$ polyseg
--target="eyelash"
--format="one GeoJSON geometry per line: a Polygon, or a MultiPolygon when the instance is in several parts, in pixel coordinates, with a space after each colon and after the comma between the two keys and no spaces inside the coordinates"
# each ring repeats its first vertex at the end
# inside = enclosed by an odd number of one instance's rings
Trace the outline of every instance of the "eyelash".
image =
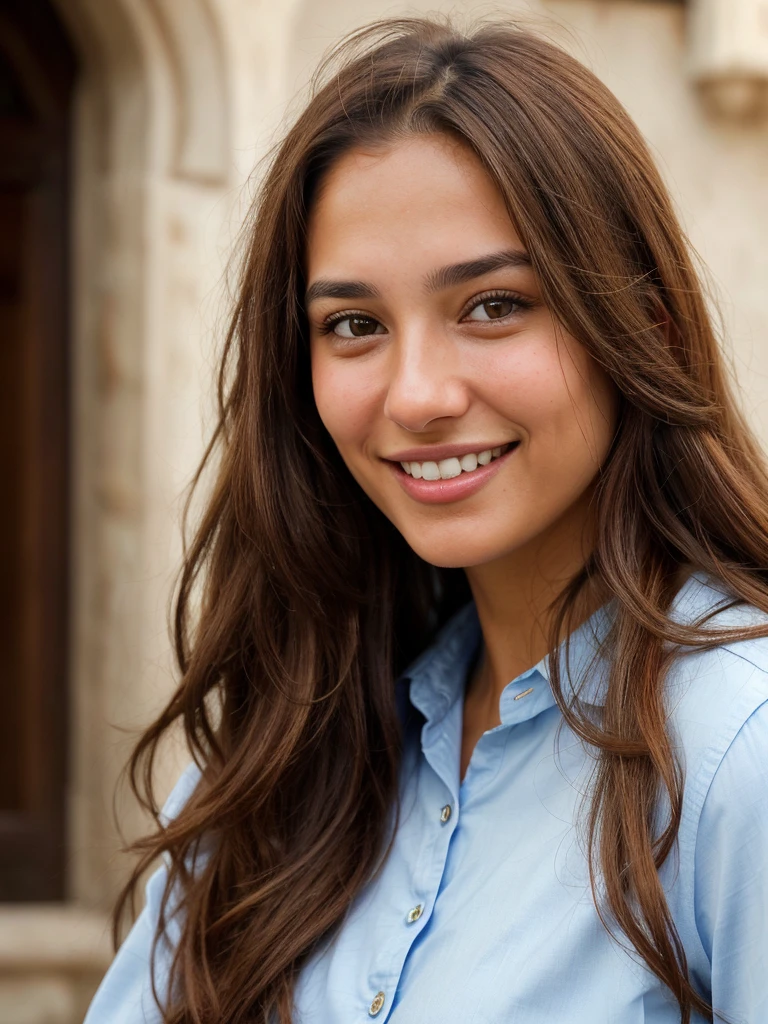
{"type": "MultiPolygon", "coordinates": [[[[484,303],[496,299],[505,299],[511,301],[521,310],[530,310],[534,304],[531,300],[526,299],[514,292],[496,289],[485,292],[473,298],[470,303],[462,312],[462,318],[484,303]]],[[[332,332],[334,327],[345,320],[357,317],[373,320],[379,323],[376,318],[357,310],[346,310],[330,315],[319,326],[319,332],[324,335],[332,332]]],[[[486,322],[492,323],[502,322],[515,315],[516,310],[504,317],[500,317],[486,322]]]]}

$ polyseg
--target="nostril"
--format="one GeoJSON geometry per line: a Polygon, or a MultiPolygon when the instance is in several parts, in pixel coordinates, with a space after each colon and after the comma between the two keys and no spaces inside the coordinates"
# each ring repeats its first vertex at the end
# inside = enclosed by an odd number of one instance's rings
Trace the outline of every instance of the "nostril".
{"type": "Polygon", "coordinates": [[[465,415],[471,403],[470,395],[461,382],[445,376],[439,378],[419,375],[418,379],[411,375],[407,380],[401,377],[391,382],[384,404],[383,411],[386,418],[411,434],[422,433],[438,420],[455,420],[465,415]]]}

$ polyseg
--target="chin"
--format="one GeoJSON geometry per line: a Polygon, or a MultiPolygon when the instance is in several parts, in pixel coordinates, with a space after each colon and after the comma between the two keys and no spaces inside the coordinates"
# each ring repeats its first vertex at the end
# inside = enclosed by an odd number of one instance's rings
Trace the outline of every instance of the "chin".
{"type": "Polygon", "coordinates": [[[451,538],[439,538],[413,537],[404,532],[405,540],[418,556],[430,564],[440,568],[460,568],[465,569],[493,561],[509,551],[510,547],[509,543],[503,545],[496,543],[480,542],[477,537],[451,538]]]}

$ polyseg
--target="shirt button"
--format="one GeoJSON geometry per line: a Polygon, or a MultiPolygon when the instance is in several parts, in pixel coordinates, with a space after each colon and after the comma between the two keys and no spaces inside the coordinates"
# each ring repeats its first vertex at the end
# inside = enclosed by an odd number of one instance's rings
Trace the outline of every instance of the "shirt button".
{"type": "Polygon", "coordinates": [[[414,923],[419,920],[422,915],[423,911],[423,905],[419,904],[411,909],[408,913],[407,918],[407,923],[410,924],[414,923]]]}
{"type": "Polygon", "coordinates": [[[369,1016],[376,1017],[383,1007],[385,1002],[385,994],[383,991],[379,991],[374,998],[369,1007],[369,1016]]]}
{"type": "Polygon", "coordinates": [[[447,823],[451,816],[452,810],[450,804],[446,804],[442,809],[440,815],[440,819],[443,824],[447,823]]]}

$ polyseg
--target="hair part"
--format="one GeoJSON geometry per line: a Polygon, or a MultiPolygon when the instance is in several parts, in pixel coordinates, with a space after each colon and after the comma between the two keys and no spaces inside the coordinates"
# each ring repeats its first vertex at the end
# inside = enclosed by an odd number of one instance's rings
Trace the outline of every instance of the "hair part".
{"type": "Polygon", "coordinates": [[[217,480],[185,557],[175,604],[175,644],[182,682],[163,712],[140,739],[130,763],[130,782],[157,819],[157,830],[133,846],[141,857],[116,911],[115,928],[144,868],[161,853],[171,866],[157,936],[178,913],[180,930],[164,1012],[167,1023],[290,1021],[295,980],[306,958],[338,928],[349,905],[381,866],[394,833],[401,736],[393,680],[470,594],[463,573],[425,564],[355,484],[320,421],[312,396],[303,295],[307,217],[328,168],[354,146],[396,142],[413,134],[446,133],[472,149],[503,196],[554,316],[610,376],[621,396],[620,424],[595,488],[596,544],[588,562],[557,601],[551,649],[569,634],[578,600],[588,587],[611,597],[617,614],[607,643],[611,666],[605,711],[597,721],[565,687],[554,659],[551,685],[566,724],[599,755],[586,815],[594,897],[605,926],[632,947],[678,1002],[683,1024],[696,1012],[712,1019],[712,1009],[693,984],[657,871],[672,851],[681,816],[683,779],[665,727],[664,680],[672,647],[706,647],[759,634],[758,628],[715,632],[671,622],[668,612],[681,571],[698,569],[714,577],[732,596],[768,611],[768,483],[761,455],[734,402],[692,260],[663,184],[637,128],[609,90],[583,65],[546,40],[506,22],[490,22],[465,35],[439,19],[383,20],[348,35],[323,64],[310,101],[276,151],[257,200],[219,379],[220,419],[203,465],[216,461],[217,480]],[[159,743],[178,720],[204,779],[177,817],[162,828],[152,790],[152,765],[159,743]],[[661,798],[670,811],[660,832],[653,826],[661,798]]]}

